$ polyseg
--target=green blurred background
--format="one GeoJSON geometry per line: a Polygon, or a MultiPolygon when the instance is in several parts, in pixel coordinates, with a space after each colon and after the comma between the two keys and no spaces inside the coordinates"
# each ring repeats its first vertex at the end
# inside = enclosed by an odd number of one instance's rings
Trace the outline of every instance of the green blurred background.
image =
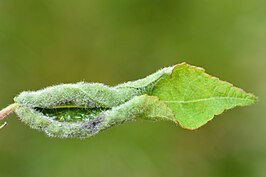
{"type": "Polygon", "coordinates": [[[42,133],[31,129],[20,122],[14,114],[7,119],[9,125],[0,131],[0,177],[90,177],[255,177],[266,177],[266,146],[265,135],[266,131],[265,94],[266,84],[265,80],[266,70],[266,0],[237,0],[233,1],[193,0],[189,1],[173,0],[86,0],[0,0],[0,108],[4,107],[11,103],[14,96],[24,90],[35,90],[49,85],[81,81],[96,81],[111,85],[144,77],[160,68],[185,61],[196,66],[202,66],[211,74],[233,83],[249,92],[255,93],[260,99],[259,103],[250,107],[237,108],[219,116],[204,127],[196,131],[188,131],[168,122],[131,122],[111,129],[89,139],[63,139],[49,138],[42,133]]]}

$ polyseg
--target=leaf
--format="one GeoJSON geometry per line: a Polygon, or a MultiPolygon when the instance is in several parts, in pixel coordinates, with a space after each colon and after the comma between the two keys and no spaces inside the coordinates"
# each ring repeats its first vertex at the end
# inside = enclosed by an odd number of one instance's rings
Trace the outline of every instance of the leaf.
{"type": "Polygon", "coordinates": [[[216,115],[221,114],[224,110],[232,108],[236,106],[244,106],[252,104],[256,102],[256,98],[253,94],[249,94],[227,82],[220,80],[205,73],[204,69],[192,66],[185,63],[183,63],[175,66],[171,74],[165,77],[159,81],[154,87],[150,94],[156,96],[161,100],[173,111],[178,122],[183,128],[190,129],[196,129],[207,123],[209,121],[216,115]]]}
{"type": "Polygon", "coordinates": [[[40,130],[53,137],[68,138],[72,137],[77,138],[83,138],[93,136],[106,129],[127,122],[142,119],[147,120],[158,121],[165,120],[177,123],[184,128],[189,129],[195,129],[205,124],[216,115],[222,113],[225,109],[229,109],[238,106],[243,106],[251,104],[256,101],[256,97],[241,90],[226,82],[222,81],[205,73],[203,69],[183,63],[175,66],[164,68],[142,79],[128,82],[112,87],[97,83],[90,83],[80,82],[73,84],[63,84],[52,86],[36,91],[24,91],[14,98],[15,103],[0,111],[0,120],[12,112],[15,111],[22,121],[34,129],[40,130]]]}

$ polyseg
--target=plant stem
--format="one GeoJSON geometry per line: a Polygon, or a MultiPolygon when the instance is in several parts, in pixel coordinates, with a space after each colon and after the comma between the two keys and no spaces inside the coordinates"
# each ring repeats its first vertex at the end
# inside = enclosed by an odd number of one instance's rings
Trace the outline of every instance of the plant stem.
{"type": "Polygon", "coordinates": [[[0,111],[0,120],[4,119],[4,118],[10,114],[15,111],[15,109],[20,105],[18,103],[14,103],[10,105],[0,111]]]}

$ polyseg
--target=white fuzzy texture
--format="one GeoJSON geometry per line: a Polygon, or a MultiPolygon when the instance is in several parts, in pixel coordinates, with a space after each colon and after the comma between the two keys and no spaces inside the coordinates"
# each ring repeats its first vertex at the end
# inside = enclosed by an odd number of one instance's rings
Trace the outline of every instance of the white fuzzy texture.
{"type": "Polygon", "coordinates": [[[16,113],[20,118],[24,122],[32,128],[40,130],[44,132],[49,136],[65,138],[72,137],[76,137],[83,138],[92,136],[105,129],[121,123],[134,120],[138,118],[154,119],[155,116],[159,119],[165,119],[164,115],[168,115],[168,119],[172,120],[173,116],[171,111],[167,109],[162,112],[154,111],[153,107],[164,104],[154,97],[150,97],[146,95],[149,91],[160,78],[170,74],[173,68],[174,67],[169,67],[160,70],[146,78],[131,82],[124,83],[114,87],[107,86],[100,83],[90,83],[80,82],[73,84],[63,84],[52,86],[36,91],[29,91],[23,92],[16,97],[14,101],[20,105],[16,110],[16,113]],[[80,108],[92,109],[99,108],[103,108],[108,110],[95,115],[94,119],[89,121],[85,119],[79,122],[61,122],[45,115],[33,108],[55,108],[53,107],[70,104],[80,108]],[[148,112],[152,113],[149,118],[148,112]],[[153,103],[149,101],[153,99],[153,103]]]}

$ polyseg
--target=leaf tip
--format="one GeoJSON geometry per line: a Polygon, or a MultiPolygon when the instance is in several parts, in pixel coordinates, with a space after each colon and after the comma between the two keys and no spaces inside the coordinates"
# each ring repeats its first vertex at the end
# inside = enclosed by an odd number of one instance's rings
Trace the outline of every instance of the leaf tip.
{"type": "Polygon", "coordinates": [[[253,104],[255,104],[259,102],[259,98],[255,95],[251,93],[247,93],[248,96],[250,101],[250,105],[253,104]]]}

